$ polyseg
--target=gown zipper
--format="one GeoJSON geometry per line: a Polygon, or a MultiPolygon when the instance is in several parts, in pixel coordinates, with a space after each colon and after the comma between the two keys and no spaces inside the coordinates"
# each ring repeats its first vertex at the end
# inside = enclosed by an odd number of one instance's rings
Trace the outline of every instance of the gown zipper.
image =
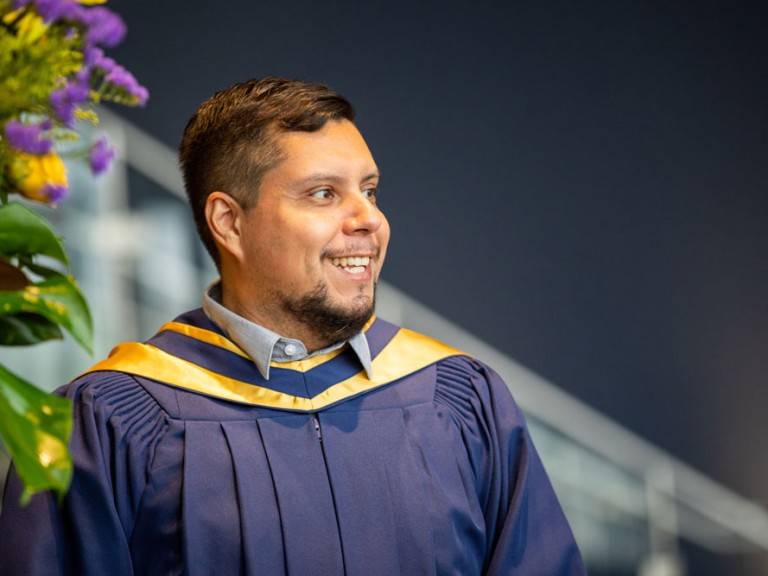
{"type": "Polygon", "coordinates": [[[318,417],[317,414],[313,414],[312,417],[313,422],[316,434],[317,434],[318,440],[318,441],[322,442],[322,433],[320,425],[320,422],[318,417]]]}

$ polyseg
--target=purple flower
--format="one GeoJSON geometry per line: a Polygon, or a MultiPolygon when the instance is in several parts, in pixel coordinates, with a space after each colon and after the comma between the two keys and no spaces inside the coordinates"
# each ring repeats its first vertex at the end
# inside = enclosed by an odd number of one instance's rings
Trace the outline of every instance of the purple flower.
{"type": "Polygon", "coordinates": [[[85,66],[77,71],[74,78],[74,83],[84,88],[89,90],[91,78],[91,69],[85,66]]]}
{"type": "MultiPolygon", "coordinates": [[[[123,67],[115,62],[112,58],[105,56],[103,50],[98,47],[93,46],[85,49],[84,54],[84,69],[101,72],[103,75],[103,80],[106,84],[125,92],[135,100],[135,104],[142,106],[145,104],[149,96],[147,89],[140,85],[133,75],[123,67]]],[[[94,74],[97,79],[99,74],[94,74]]]]}
{"type": "Polygon", "coordinates": [[[91,148],[90,153],[90,164],[91,170],[94,175],[97,175],[105,171],[110,165],[114,157],[114,149],[110,147],[105,137],[100,137],[91,148]]]}
{"type": "Polygon", "coordinates": [[[48,201],[51,205],[56,206],[68,196],[69,190],[68,186],[57,184],[45,184],[43,192],[48,201]]]}
{"type": "Polygon", "coordinates": [[[87,67],[93,67],[101,69],[106,73],[110,72],[116,65],[116,63],[112,58],[105,56],[102,49],[98,47],[88,47],[84,52],[84,65],[87,67]]]}
{"type": "Polygon", "coordinates": [[[86,43],[92,46],[97,45],[109,47],[113,47],[120,43],[124,38],[126,33],[126,26],[122,20],[118,15],[107,9],[102,7],[95,7],[88,9],[80,9],[79,18],[88,28],[86,35],[86,43]]]}
{"type": "Polygon", "coordinates": [[[143,106],[147,101],[149,94],[146,88],[140,85],[132,74],[120,65],[115,64],[111,70],[106,74],[105,79],[106,82],[125,91],[136,99],[138,105],[143,106]]]}
{"type": "Polygon", "coordinates": [[[62,19],[77,19],[80,12],[80,5],[72,0],[35,0],[36,11],[43,19],[47,23],[62,19]]]}
{"type": "Polygon", "coordinates": [[[59,119],[67,126],[71,126],[74,116],[74,111],[78,105],[88,100],[89,96],[89,88],[78,83],[65,85],[52,91],[49,98],[49,101],[54,112],[59,119]]]}
{"type": "Polygon", "coordinates": [[[148,90],[144,87],[137,84],[133,90],[132,95],[136,98],[138,106],[144,106],[149,98],[149,94],[148,90]]]}
{"type": "Polygon", "coordinates": [[[45,121],[35,124],[26,124],[15,120],[11,120],[5,124],[4,132],[10,146],[16,149],[30,154],[39,155],[46,154],[52,150],[53,143],[50,139],[43,137],[42,132],[51,128],[51,121],[45,121]]]}
{"type": "Polygon", "coordinates": [[[83,55],[83,62],[84,66],[94,66],[99,59],[104,57],[104,53],[102,49],[98,47],[93,46],[89,46],[84,48],[83,55]]]}

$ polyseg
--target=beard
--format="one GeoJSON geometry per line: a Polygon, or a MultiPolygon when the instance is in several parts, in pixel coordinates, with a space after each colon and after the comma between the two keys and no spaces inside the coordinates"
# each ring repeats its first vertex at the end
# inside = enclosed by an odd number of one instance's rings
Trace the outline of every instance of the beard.
{"type": "Polygon", "coordinates": [[[348,339],[360,332],[374,313],[376,284],[374,284],[374,296],[370,299],[364,295],[358,296],[352,305],[345,307],[333,304],[328,297],[328,285],[321,282],[313,291],[298,298],[283,297],[282,306],[284,311],[291,315],[299,322],[306,326],[328,346],[348,339]]]}

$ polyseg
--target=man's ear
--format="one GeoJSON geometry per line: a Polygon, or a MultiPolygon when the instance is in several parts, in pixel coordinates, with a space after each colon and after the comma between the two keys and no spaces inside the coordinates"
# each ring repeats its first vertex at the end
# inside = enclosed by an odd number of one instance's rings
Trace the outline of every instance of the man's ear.
{"type": "Polygon", "coordinates": [[[233,197],[223,192],[215,191],[206,198],[205,215],[208,226],[213,237],[221,252],[228,252],[237,259],[241,259],[242,253],[241,247],[242,237],[243,209],[233,197]]]}

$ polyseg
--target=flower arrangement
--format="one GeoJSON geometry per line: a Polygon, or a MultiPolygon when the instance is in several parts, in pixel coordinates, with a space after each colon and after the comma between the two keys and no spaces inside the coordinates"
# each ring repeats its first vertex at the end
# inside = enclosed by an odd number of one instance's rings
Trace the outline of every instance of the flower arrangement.
{"type": "MultiPolygon", "coordinates": [[[[104,50],[116,46],[125,38],[126,28],[120,17],[101,5],[107,0],[0,0],[0,346],[24,346],[63,337],[63,328],[89,353],[92,348],[93,332],[88,304],[72,275],[63,245],[45,218],[33,210],[33,206],[57,207],[70,193],[62,150],[66,146],[67,156],[87,160],[94,176],[107,169],[114,153],[105,138],[83,143],[75,130],[77,121],[99,122],[93,106],[105,100],[132,106],[144,106],[149,94],[127,70],[105,55],[104,50]]],[[[0,364],[0,435],[25,486],[25,500],[37,491],[53,489],[62,497],[71,480],[72,466],[68,445],[71,422],[71,405],[66,399],[43,392],[0,364]]]]}

